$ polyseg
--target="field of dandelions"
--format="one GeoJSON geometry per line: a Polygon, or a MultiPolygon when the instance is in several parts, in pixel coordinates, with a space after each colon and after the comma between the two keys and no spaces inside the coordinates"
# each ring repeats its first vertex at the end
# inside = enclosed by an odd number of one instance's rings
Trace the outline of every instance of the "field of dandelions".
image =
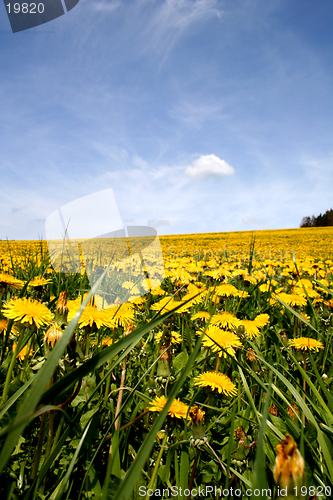
{"type": "Polygon", "coordinates": [[[165,276],[161,284],[124,302],[119,297],[128,284],[113,285],[114,300],[101,309],[98,288],[91,290],[83,262],[78,273],[59,272],[52,269],[46,242],[0,241],[1,424],[0,499],[91,499],[222,498],[262,499],[279,498],[332,499],[333,458],[332,335],[333,281],[332,228],[305,229],[170,236],[160,238],[164,256],[165,276]]]}

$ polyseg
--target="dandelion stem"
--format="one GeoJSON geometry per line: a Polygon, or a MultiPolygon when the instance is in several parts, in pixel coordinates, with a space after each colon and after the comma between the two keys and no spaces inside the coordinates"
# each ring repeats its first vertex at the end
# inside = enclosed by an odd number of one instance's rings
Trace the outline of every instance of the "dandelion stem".
{"type": "Polygon", "coordinates": [[[190,500],[191,496],[191,493],[194,480],[195,474],[196,469],[199,457],[199,450],[197,450],[197,455],[196,455],[192,470],[191,477],[190,476],[189,490],[190,492],[187,498],[187,500],[190,500]]]}
{"type": "MultiPolygon", "coordinates": [[[[157,458],[155,466],[153,472],[148,488],[148,490],[153,488],[156,478],[158,471],[160,467],[160,463],[163,453],[167,439],[167,432],[165,432],[163,441],[157,458]]],[[[146,500],[149,500],[149,496],[147,493],[146,500]]]]}
{"type": "Polygon", "coordinates": [[[41,418],[41,425],[40,427],[38,441],[35,454],[33,466],[31,476],[32,481],[36,478],[39,466],[39,464],[41,456],[42,448],[42,444],[44,439],[46,427],[46,422],[47,414],[45,413],[44,412],[41,418]]]}
{"type": "MultiPolygon", "coordinates": [[[[303,390],[304,392],[303,397],[304,403],[306,400],[306,380],[304,376],[303,381],[303,390]]],[[[304,358],[304,371],[306,375],[306,353],[304,350],[303,360],[304,358]]],[[[303,425],[305,425],[305,414],[303,410],[303,425]]]]}
{"type": "Polygon", "coordinates": [[[120,416],[119,414],[122,402],[123,391],[126,373],[126,357],[123,361],[122,368],[120,386],[120,391],[118,397],[116,411],[116,415],[117,417],[115,421],[115,430],[117,430],[119,425],[119,420],[120,416]]]}
{"type": "Polygon", "coordinates": [[[7,399],[12,374],[16,361],[17,356],[20,352],[20,349],[25,329],[26,328],[22,325],[18,341],[14,352],[13,353],[8,371],[6,377],[3,394],[2,395],[2,399],[3,403],[5,403],[7,399]]]}

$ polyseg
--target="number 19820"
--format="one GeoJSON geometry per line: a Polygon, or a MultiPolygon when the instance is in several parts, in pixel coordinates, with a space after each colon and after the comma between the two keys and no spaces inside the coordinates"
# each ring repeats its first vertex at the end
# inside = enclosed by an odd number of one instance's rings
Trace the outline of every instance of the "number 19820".
{"type": "Polygon", "coordinates": [[[331,488],[328,486],[316,486],[318,487],[312,486],[308,486],[310,487],[303,486],[299,488],[298,489],[297,486],[293,488],[295,495],[299,494],[302,496],[313,495],[311,496],[316,495],[319,497],[324,495],[330,497],[331,495],[331,488]]]}
{"type": "MultiPolygon", "coordinates": [[[[40,14],[44,12],[44,4],[42,3],[37,4],[35,3],[29,3],[31,4],[26,3],[22,3],[22,5],[18,4],[20,3],[15,3],[13,6],[13,12],[17,14],[18,13],[32,13],[30,14],[40,13],[40,14]]],[[[11,5],[10,3],[5,6],[8,8],[8,12],[10,15],[11,11],[11,5]]]]}

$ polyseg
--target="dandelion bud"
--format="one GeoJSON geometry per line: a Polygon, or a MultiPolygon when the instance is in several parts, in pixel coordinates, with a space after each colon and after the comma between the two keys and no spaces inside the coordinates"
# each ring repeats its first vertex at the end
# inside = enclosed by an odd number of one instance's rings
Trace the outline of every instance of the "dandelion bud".
{"type": "Polygon", "coordinates": [[[205,435],[205,430],[203,424],[205,412],[203,411],[198,407],[194,405],[194,406],[191,407],[189,414],[190,415],[193,427],[192,426],[193,438],[196,440],[201,440],[207,437],[205,435]]]}
{"type": "Polygon", "coordinates": [[[297,415],[299,414],[297,406],[295,403],[291,403],[291,407],[288,407],[287,411],[289,416],[294,419],[297,419],[297,415]],[[294,414],[296,413],[296,415],[294,414]],[[295,413],[294,412],[295,410],[295,413]]]}
{"type": "Polygon", "coordinates": [[[245,441],[246,437],[244,430],[242,426],[239,426],[235,432],[236,438],[239,439],[238,445],[237,449],[233,452],[233,459],[236,460],[244,460],[246,457],[245,441]]]}
{"type": "Polygon", "coordinates": [[[280,334],[281,341],[286,348],[288,345],[288,338],[285,331],[281,331],[280,334]]]}
{"type": "Polygon", "coordinates": [[[245,329],[244,325],[240,325],[236,330],[236,334],[240,337],[243,337],[245,333],[245,329]]]}
{"type": "Polygon", "coordinates": [[[67,324],[68,306],[67,304],[66,291],[62,291],[59,295],[56,308],[55,319],[59,324],[59,325],[64,324],[68,325],[67,324]]]}
{"type": "Polygon", "coordinates": [[[251,348],[249,348],[247,354],[247,358],[250,362],[254,371],[256,372],[260,371],[260,367],[256,357],[255,355],[255,351],[251,348]]]}
{"type": "Polygon", "coordinates": [[[55,343],[59,340],[63,333],[63,331],[60,326],[57,322],[54,322],[49,328],[46,332],[44,338],[44,344],[46,348],[46,350],[48,350],[53,347],[55,343]]]}
{"type": "Polygon", "coordinates": [[[129,334],[132,333],[132,332],[134,328],[134,324],[132,321],[128,326],[124,333],[124,337],[125,336],[129,334]]]}
{"type": "Polygon", "coordinates": [[[280,442],[276,447],[277,455],[273,471],[274,481],[280,486],[289,489],[301,485],[303,481],[304,469],[305,465],[304,460],[299,451],[296,443],[290,435],[287,433],[285,439],[280,442]]]}
{"type": "Polygon", "coordinates": [[[169,345],[165,344],[161,347],[160,352],[161,356],[158,362],[157,372],[157,376],[159,377],[168,378],[171,373],[171,356],[170,349],[168,349],[169,345]]]}
{"type": "Polygon", "coordinates": [[[272,404],[269,410],[269,413],[274,416],[278,416],[278,411],[275,405],[273,404],[272,404]]]}

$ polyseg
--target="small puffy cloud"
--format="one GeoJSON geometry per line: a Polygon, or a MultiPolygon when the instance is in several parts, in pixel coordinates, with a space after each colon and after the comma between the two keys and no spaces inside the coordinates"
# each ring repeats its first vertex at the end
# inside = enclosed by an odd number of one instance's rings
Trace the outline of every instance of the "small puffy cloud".
{"type": "Polygon", "coordinates": [[[229,175],[233,175],[235,172],[234,168],[228,164],[225,160],[219,158],[213,154],[208,155],[202,155],[186,168],[185,175],[197,179],[201,179],[214,176],[223,177],[229,175]]]}
{"type": "Polygon", "coordinates": [[[155,228],[163,226],[169,226],[170,224],[169,220],[148,220],[148,221],[147,225],[155,228]]]}
{"type": "Polygon", "coordinates": [[[261,222],[255,217],[245,217],[240,221],[244,224],[261,224],[261,222]]]}

